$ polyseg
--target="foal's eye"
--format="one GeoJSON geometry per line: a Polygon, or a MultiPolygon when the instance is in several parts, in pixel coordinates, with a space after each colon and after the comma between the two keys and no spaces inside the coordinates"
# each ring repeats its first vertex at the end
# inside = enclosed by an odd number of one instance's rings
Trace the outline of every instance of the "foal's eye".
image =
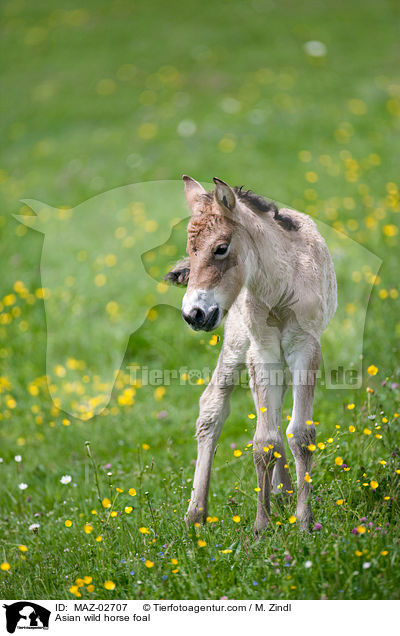
{"type": "Polygon", "coordinates": [[[214,255],[217,257],[222,257],[226,255],[228,253],[230,245],[226,243],[224,243],[217,246],[214,252],[214,255]]]}

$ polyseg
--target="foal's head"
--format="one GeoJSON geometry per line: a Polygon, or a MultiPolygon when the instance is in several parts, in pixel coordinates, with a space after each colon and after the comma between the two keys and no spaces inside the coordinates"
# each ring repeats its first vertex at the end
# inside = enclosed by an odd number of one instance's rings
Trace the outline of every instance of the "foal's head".
{"type": "Polygon", "coordinates": [[[187,289],[182,304],[182,317],[193,329],[208,331],[215,329],[231,306],[245,282],[244,251],[244,242],[241,238],[241,225],[237,217],[239,203],[234,191],[224,181],[214,178],[215,190],[209,193],[196,181],[184,174],[185,192],[192,215],[188,228],[187,252],[189,256],[189,265],[186,270],[189,275],[187,289]]]}

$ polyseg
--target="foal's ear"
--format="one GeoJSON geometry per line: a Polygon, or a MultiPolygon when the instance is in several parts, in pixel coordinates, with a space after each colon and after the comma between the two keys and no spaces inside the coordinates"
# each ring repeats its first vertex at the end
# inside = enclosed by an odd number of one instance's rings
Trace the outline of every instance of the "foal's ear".
{"type": "Polygon", "coordinates": [[[231,211],[234,209],[236,202],[236,198],[234,192],[230,186],[226,183],[218,178],[214,177],[213,180],[215,184],[215,193],[216,199],[219,205],[224,207],[231,211]]]}
{"type": "Polygon", "coordinates": [[[192,178],[184,174],[185,175],[181,175],[185,185],[185,193],[188,205],[192,210],[196,199],[199,195],[207,193],[201,184],[192,178]]]}
{"type": "Polygon", "coordinates": [[[172,285],[187,286],[190,272],[190,261],[189,257],[185,257],[185,258],[177,262],[173,269],[164,276],[164,280],[172,285]]]}

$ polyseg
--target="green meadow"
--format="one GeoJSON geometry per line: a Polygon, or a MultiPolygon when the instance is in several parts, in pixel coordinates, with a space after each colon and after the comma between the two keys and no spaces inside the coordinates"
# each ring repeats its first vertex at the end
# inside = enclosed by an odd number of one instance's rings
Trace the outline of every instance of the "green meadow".
{"type": "MultiPolygon", "coordinates": [[[[160,599],[395,599],[399,597],[400,524],[399,283],[399,178],[400,84],[398,38],[399,6],[393,1],[273,2],[269,0],[207,2],[132,3],[125,0],[74,2],[1,2],[1,72],[0,219],[1,244],[0,313],[0,596],[5,599],[160,599]],[[183,519],[190,495],[196,453],[195,428],[199,398],[208,379],[187,370],[215,368],[224,328],[215,334],[192,333],[182,320],[178,308],[163,301],[163,275],[184,250],[184,223],[176,231],[176,246],[144,253],[143,264],[159,287],[143,325],[130,337],[109,404],[96,415],[104,390],[101,378],[91,375],[67,338],[62,356],[46,369],[47,325],[44,303],[57,297],[58,289],[44,288],[40,267],[44,236],[18,222],[13,215],[28,214],[23,199],[34,199],[65,210],[111,189],[140,182],[179,180],[183,172],[207,184],[214,175],[302,211],[359,245],[372,254],[349,266],[336,260],[341,303],[335,328],[324,340],[324,356],[340,361],[350,352],[348,334],[362,342],[362,354],[351,360],[355,368],[362,366],[362,387],[341,389],[318,387],[315,402],[317,437],[312,474],[312,504],[316,524],[309,534],[298,532],[293,492],[288,505],[273,497],[271,526],[261,540],[252,535],[256,504],[256,482],[251,443],[255,427],[251,394],[247,387],[238,388],[217,449],[211,483],[208,520],[204,527],[186,528],[183,519]],[[179,371],[178,377],[157,386],[131,376],[131,365],[179,371]],[[61,408],[69,399],[88,403],[93,410],[75,418],[61,408]],[[360,306],[367,308],[365,325],[360,306]],[[380,261],[379,272],[371,264],[380,261]]],[[[109,330],[118,329],[118,303],[140,287],[124,269],[114,270],[109,330]]],[[[98,241],[99,259],[92,273],[102,287],[114,258],[98,241]]],[[[93,345],[92,358],[100,370],[114,340],[105,330],[93,345]]],[[[69,341],[78,341],[97,333],[94,325],[74,319],[69,341]]],[[[66,255],[62,284],[72,300],[76,283],[66,255]]],[[[158,218],[171,228],[173,205],[160,202],[158,218]]],[[[283,426],[292,410],[289,393],[284,403],[283,426]]],[[[289,452],[288,463],[294,477],[294,460],[289,452]]]]}

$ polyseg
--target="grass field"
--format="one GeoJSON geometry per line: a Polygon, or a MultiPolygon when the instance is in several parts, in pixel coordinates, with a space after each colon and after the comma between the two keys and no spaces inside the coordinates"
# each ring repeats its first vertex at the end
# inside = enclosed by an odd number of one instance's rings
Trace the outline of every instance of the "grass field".
{"type": "MultiPolygon", "coordinates": [[[[398,137],[400,126],[400,88],[398,32],[399,7],[394,1],[314,2],[304,6],[288,1],[255,0],[250,4],[237,1],[133,4],[122,0],[79,3],[2,2],[2,55],[0,201],[1,262],[0,301],[0,416],[1,436],[0,597],[5,598],[154,598],[391,599],[399,597],[400,522],[399,285],[399,214],[398,137]],[[283,509],[274,500],[272,529],[258,542],[250,531],[255,517],[256,485],[250,441],[254,432],[253,403],[246,388],[234,392],[231,412],[217,449],[210,493],[209,520],[204,528],[185,529],[183,518],[189,498],[195,458],[194,424],[203,385],[175,381],[166,387],[131,386],[127,367],[132,361],[155,369],[214,368],[220,346],[210,335],[190,332],[175,308],[157,303],[141,329],[131,338],[111,402],[103,413],[87,421],[68,416],[51,401],[48,386],[77,362],[61,359],[46,375],[46,324],[39,266],[44,237],[18,223],[12,216],[24,210],[20,199],[35,198],[55,206],[74,206],[101,192],[130,183],[179,178],[183,171],[204,182],[216,175],[294,207],[348,235],[383,261],[376,277],[365,262],[360,270],[337,272],[345,299],[343,333],[351,327],[362,336],[363,325],[357,323],[358,284],[372,284],[363,342],[364,383],[360,390],[317,390],[314,418],[318,421],[312,496],[316,528],[308,535],[300,534],[293,519],[294,503],[283,509]]],[[[340,335],[325,342],[330,359],[342,355],[340,335]]],[[[126,274],[113,292],[116,300],[132,283],[126,274]]],[[[284,406],[284,423],[290,412],[290,395],[284,406]]],[[[153,274],[163,275],[164,262],[153,274]]]]}

